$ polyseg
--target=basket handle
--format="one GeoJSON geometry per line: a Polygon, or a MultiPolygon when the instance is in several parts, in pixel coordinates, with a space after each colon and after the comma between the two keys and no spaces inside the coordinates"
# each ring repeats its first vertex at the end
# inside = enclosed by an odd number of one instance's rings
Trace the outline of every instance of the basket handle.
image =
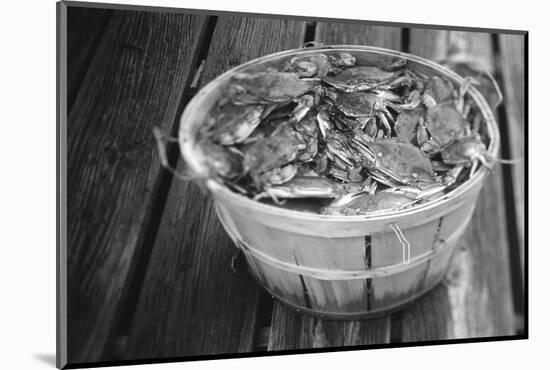
{"type": "Polygon", "coordinates": [[[157,144],[161,166],[170,172],[176,177],[184,181],[190,180],[190,177],[182,173],[177,172],[177,170],[171,166],[168,160],[166,142],[178,142],[177,138],[169,136],[161,132],[160,128],[155,126],[153,129],[153,134],[155,138],[157,144]]]}
{"type": "Polygon", "coordinates": [[[314,41],[309,41],[304,43],[298,48],[309,48],[322,47],[324,44],[320,42],[314,41]]]}
{"type": "Polygon", "coordinates": [[[485,74],[489,80],[495,93],[496,93],[497,99],[493,106],[492,105],[492,110],[496,112],[496,108],[502,103],[503,99],[503,95],[501,90],[495,78],[491,73],[487,67],[481,64],[476,62],[470,55],[466,54],[460,54],[460,53],[440,59],[439,62],[449,67],[454,70],[453,66],[457,63],[461,63],[465,65],[473,72],[478,72],[476,76],[477,77],[473,77],[475,81],[479,81],[480,77],[485,74]]]}
{"type": "Polygon", "coordinates": [[[411,262],[410,244],[403,234],[397,223],[391,223],[393,224],[389,224],[389,225],[394,232],[402,246],[403,252],[403,264],[407,265],[411,262]]]}
{"type": "Polygon", "coordinates": [[[497,95],[497,100],[492,108],[496,113],[496,108],[502,103],[503,99],[503,95],[501,90],[496,80],[492,74],[491,74],[487,68],[484,68],[482,72],[480,72],[479,76],[480,76],[484,73],[489,79],[497,95]]]}

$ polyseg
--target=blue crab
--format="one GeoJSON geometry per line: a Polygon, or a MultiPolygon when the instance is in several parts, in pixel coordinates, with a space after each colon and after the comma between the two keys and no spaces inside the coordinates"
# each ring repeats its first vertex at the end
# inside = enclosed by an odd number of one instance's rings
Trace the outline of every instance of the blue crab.
{"type": "MultiPolygon", "coordinates": [[[[383,94],[387,96],[381,98],[379,94],[371,92],[351,92],[353,93],[341,94],[339,95],[335,102],[336,108],[345,115],[357,119],[366,118],[373,120],[375,116],[382,124],[387,136],[391,136],[391,129],[390,122],[394,122],[392,115],[386,108],[392,106],[392,98],[398,101],[399,97],[395,95],[395,98],[388,93],[383,94]]],[[[362,125],[359,125],[361,129],[365,127],[368,120],[364,120],[362,125]]]]}
{"type": "Polygon", "coordinates": [[[356,150],[362,154],[363,158],[363,166],[367,168],[372,177],[383,184],[388,186],[405,185],[422,189],[430,186],[439,183],[439,179],[436,178],[430,161],[418,148],[407,142],[394,138],[388,138],[369,141],[365,140],[359,136],[352,138],[352,143],[356,150]]]}
{"type": "MultiPolygon", "coordinates": [[[[394,129],[397,137],[412,143],[416,138],[417,139],[419,123],[420,125],[423,120],[423,116],[425,115],[426,111],[421,105],[415,109],[407,110],[400,112],[395,122],[394,129]]],[[[428,139],[426,139],[420,139],[424,141],[428,139]]]]}
{"type": "Polygon", "coordinates": [[[207,122],[207,131],[203,134],[222,145],[233,145],[245,141],[260,123],[264,109],[264,105],[247,105],[241,106],[227,103],[222,106],[216,106],[210,113],[207,122]]]}
{"type": "Polygon", "coordinates": [[[282,72],[261,72],[252,74],[244,73],[240,73],[233,76],[230,81],[227,90],[227,97],[232,103],[237,105],[256,104],[264,104],[283,103],[293,101],[310,92],[321,94],[320,83],[320,79],[302,79],[297,77],[294,73],[282,72]]]}
{"type": "Polygon", "coordinates": [[[242,175],[243,171],[242,162],[243,159],[241,154],[237,151],[216,144],[207,139],[203,139],[197,142],[196,150],[196,154],[203,166],[208,169],[208,176],[214,178],[221,178],[231,180],[238,178],[242,175]]]}
{"type": "Polygon", "coordinates": [[[348,68],[334,75],[325,76],[322,81],[342,92],[350,92],[365,91],[373,89],[380,85],[389,83],[396,79],[400,74],[400,72],[386,71],[374,66],[358,66],[356,67],[348,68]]]}
{"type": "Polygon", "coordinates": [[[332,73],[339,70],[338,67],[349,67],[355,65],[356,59],[355,57],[348,53],[333,53],[328,55],[322,54],[316,54],[304,56],[294,57],[288,62],[284,69],[285,71],[294,73],[300,77],[316,77],[321,78],[327,76],[327,74],[332,73]]]}
{"type": "Polygon", "coordinates": [[[445,189],[445,185],[435,185],[423,190],[407,187],[400,187],[390,188],[377,192],[375,187],[371,186],[377,182],[371,183],[366,182],[360,189],[346,193],[333,201],[321,211],[326,214],[333,214],[354,215],[383,212],[394,211],[408,207],[439,194],[445,189]]]}
{"type": "Polygon", "coordinates": [[[262,192],[257,194],[253,199],[258,200],[264,198],[271,198],[275,203],[280,204],[280,199],[313,198],[325,199],[329,198],[333,198],[341,195],[344,188],[340,185],[322,177],[314,176],[305,176],[301,177],[295,177],[286,183],[279,185],[268,185],[264,187],[262,192]]]}
{"type": "Polygon", "coordinates": [[[419,121],[417,140],[422,149],[428,152],[437,152],[441,150],[449,143],[453,140],[466,136],[471,133],[471,129],[470,124],[466,118],[471,107],[472,106],[466,103],[464,97],[469,87],[475,80],[467,78],[460,87],[457,96],[452,98],[446,89],[448,88],[445,83],[441,82],[442,86],[446,86],[439,89],[445,92],[439,94],[437,99],[425,92],[423,96],[423,102],[427,109],[426,120],[419,121]]]}

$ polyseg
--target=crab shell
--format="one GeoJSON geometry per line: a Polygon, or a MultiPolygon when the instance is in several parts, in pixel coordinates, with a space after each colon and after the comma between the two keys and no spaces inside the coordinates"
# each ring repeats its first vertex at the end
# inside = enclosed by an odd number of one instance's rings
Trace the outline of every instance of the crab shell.
{"type": "Polygon", "coordinates": [[[331,68],[328,57],[323,54],[314,54],[314,55],[294,57],[288,62],[285,68],[285,71],[294,73],[301,77],[323,77],[327,75],[331,68]]]}
{"type": "Polygon", "coordinates": [[[262,187],[268,185],[279,185],[289,181],[297,174],[298,169],[297,165],[289,164],[288,165],[270,170],[263,173],[259,176],[259,181],[262,187]]]}
{"type": "Polygon", "coordinates": [[[232,77],[229,84],[227,93],[230,100],[235,104],[263,104],[288,102],[316,89],[319,85],[320,79],[300,79],[294,73],[280,72],[262,72],[253,74],[239,73],[232,77]]]}
{"type": "Polygon", "coordinates": [[[371,66],[361,66],[346,69],[333,76],[327,76],[323,78],[323,81],[341,91],[345,92],[364,91],[372,89],[377,85],[386,81],[389,81],[398,76],[398,73],[385,71],[377,67],[371,66]]]}
{"type": "Polygon", "coordinates": [[[218,176],[230,180],[234,179],[242,174],[243,170],[242,163],[242,157],[236,153],[222,146],[205,139],[197,143],[196,152],[199,159],[208,170],[211,177],[216,177],[218,176]]]}
{"type": "Polygon", "coordinates": [[[442,158],[444,163],[452,165],[470,165],[475,160],[485,155],[486,153],[486,146],[480,139],[478,135],[472,135],[472,136],[461,138],[453,141],[441,152],[442,158]]]}
{"type": "Polygon", "coordinates": [[[409,142],[411,142],[417,137],[418,125],[423,116],[425,111],[421,106],[415,109],[402,111],[398,116],[394,127],[397,137],[398,137],[409,142]]]}
{"type": "Polygon", "coordinates": [[[335,183],[325,178],[314,176],[305,176],[303,177],[295,177],[291,180],[281,185],[269,186],[265,188],[265,192],[257,195],[255,199],[259,199],[271,196],[277,198],[334,198],[342,193],[342,187],[335,183]]]}
{"type": "Polygon", "coordinates": [[[342,52],[340,53],[332,53],[328,55],[328,59],[332,66],[337,67],[349,67],[354,66],[356,62],[356,58],[352,55],[350,53],[342,52]]]}
{"type": "Polygon", "coordinates": [[[375,179],[384,181],[385,176],[389,180],[388,184],[394,185],[395,182],[406,185],[419,187],[421,188],[437,182],[435,178],[431,162],[419,149],[411,144],[397,139],[393,138],[391,139],[379,139],[375,141],[360,143],[359,148],[366,158],[365,164],[375,179]]]}
{"type": "Polygon", "coordinates": [[[361,167],[357,168],[350,167],[345,169],[342,169],[337,166],[330,166],[328,173],[332,176],[337,179],[345,182],[360,183],[364,181],[364,177],[361,173],[362,169],[361,167]]]}
{"type": "Polygon", "coordinates": [[[352,93],[340,94],[335,101],[336,108],[344,114],[350,117],[366,117],[370,116],[373,112],[374,106],[378,99],[377,95],[367,92],[350,92],[352,93]]]}
{"type": "Polygon", "coordinates": [[[468,121],[456,110],[454,103],[451,101],[446,103],[437,105],[429,109],[426,118],[426,127],[431,136],[432,140],[438,145],[443,146],[452,140],[461,137],[468,126],[468,121]]]}
{"type": "Polygon", "coordinates": [[[326,145],[329,154],[339,159],[348,166],[353,167],[354,163],[358,162],[358,156],[356,152],[351,148],[348,138],[344,134],[338,131],[331,131],[326,140],[326,145]]]}
{"type": "Polygon", "coordinates": [[[242,142],[249,137],[256,127],[260,124],[264,106],[260,105],[250,105],[240,106],[229,103],[222,106],[218,106],[210,112],[208,127],[208,131],[206,135],[214,141],[224,145],[232,145],[242,142]]]}
{"type": "Polygon", "coordinates": [[[415,199],[405,195],[382,191],[374,194],[370,194],[365,192],[354,194],[343,200],[341,199],[335,201],[325,208],[323,212],[330,214],[337,214],[352,215],[393,210],[401,208],[414,202],[415,199]]]}
{"type": "Polygon", "coordinates": [[[296,131],[300,133],[304,139],[306,146],[305,151],[299,155],[298,160],[304,162],[308,162],[312,160],[316,155],[318,151],[318,134],[319,129],[315,117],[311,115],[307,115],[304,119],[295,125],[296,131]]]}
{"type": "Polygon", "coordinates": [[[246,149],[243,164],[244,173],[250,172],[253,177],[266,171],[280,167],[294,160],[298,155],[300,150],[304,148],[303,140],[300,134],[289,130],[285,131],[281,130],[279,134],[274,134],[269,137],[260,139],[246,149]]]}
{"type": "Polygon", "coordinates": [[[450,82],[448,82],[437,76],[433,76],[428,83],[424,92],[424,94],[429,96],[435,100],[439,104],[453,99],[455,90],[450,82]]]}

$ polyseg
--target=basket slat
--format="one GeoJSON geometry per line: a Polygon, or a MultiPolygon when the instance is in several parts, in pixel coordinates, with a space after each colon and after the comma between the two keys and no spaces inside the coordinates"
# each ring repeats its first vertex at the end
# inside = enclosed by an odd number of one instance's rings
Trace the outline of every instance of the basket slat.
{"type": "Polygon", "coordinates": [[[427,267],[427,261],[423,263],[397,274],[386,277],[372,279],[371,302],[371,306],[373,310],[381,309],[386,307],[393,306],[407,300],[410,297],[421,291],[423,287],[423,279],[425,275],[427,267]]]}

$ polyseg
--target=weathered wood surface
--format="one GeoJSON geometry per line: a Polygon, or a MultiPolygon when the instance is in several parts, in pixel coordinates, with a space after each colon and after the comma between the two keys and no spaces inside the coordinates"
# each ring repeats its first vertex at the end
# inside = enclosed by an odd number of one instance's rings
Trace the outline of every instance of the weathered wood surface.
{"type": "Polygon", "coordinates": [[[401,49],[401,39],[402,29],[398,27],[394,27],[372,26],[364,24],[325,22],[318,22],[316,26],[315,40],[322,43],[327,44],[365,45],[397,49],[401,49]]]}
{"type": "Polygon", "coordinates": [[[99,42],[112,15],[112,10],[88,8],[74,7],[69,6],[67,9],[67,97],[67,105],[69,112],[87,71],[91,60],[95,53],[99,42]]]}
{"type": "Polygon", "coordinates": [[[161,171],[156,146],[150,130],[156,125],[167,131],[174,125],[183,90],[188,81],[201,32],[188,32],[188,30],[199,30],[205,25],[206,17],[179,14],[115,11],[88,69],[68,117],[68,200],[68,363],[76,363],[105,360],[102,356],[106,342],[118,318],[120,305],[124,299],[135,259],[140,249],[145,227],[149,222],[161,171]]]}
{"type": "Polygon", "coordinates": [[[387,317],[361,321],[337,321],[325,320],[298,313],[276,302],[274,309],[272,325],[268,345],[268,351],[315,348],[348,346],[372,344],[389,343],[390,339],[390,322],[387,317]]]}
{"type": "MultiPolygon", "coordinates": [[[[524,117],[525,101],[524,93],[525,87],[524,61],[525,40],[525,36],[515,35],[499,35],[500,55],[500,60],[502,71],[504,101],[503,102],[507,117],[508,129],[508,133],[510,144],[510,153],[512,158],[525,158],[525,153],[524,147],[525,127],[524,117]]],[[[524,226],[524,201],[525,165],[523,161],[511,167],[513,178],[513,186],[517,227],[518,232],[519,252],[522,271],[524,270],[524,257],[525,239],[524,235],[525,231],[524,226]]]]}
{"type": "MultiPolygon", "coordinates": [[[[390,321],[389,317],[374,320],[352,321],[347,322],[322,320],[311,316],[299,314],[275,301],[272,319],[272,323],[269,341],[268,350],[277,350],[333,346],[354,345],[389,342],[390,336],[390,321]]],[[[360,44],[377,46],[395,49],[401,49],[401,28],[321,22],[316,26],[315,40],[327,44],[360,44]]],[[[370,259],[366,255],[365,260],[370,259]]]]}
{"type": "MultiPolygon", "coordinates": [[[[402,311],[402,342],[456,338],[466,338],[514,334],[514,325],[509,264],[509,242],[506,231],[503,185],[501,169],[497,168],[494,174],[488,177],[479,197],[471,222],[461,239],[444,283],[417,301],[408,309],[402,311]]],[[[469,52],[477,57],[489,68],[494,65],[490,36],[485,34],[412,29],[410,35],[410,52],[431,59],[441,59],[458,50],[469,52]]]]}
{"type": "MultiPolygon", "coordinates": [[[[259,287],[246,272],[236,273],[231,268],[231,259],[235,252],[234,246],[217,219],[211,200],[193,184],[174,180],[171,187],[157,237],[129,338],[129,346],[125,354],[128,358],[143,358],[245,352],[252,351],[259,292],[259,287]]],[[[298,47],[303,41],[305,32],[305,23],[293,21],[234,17],[220,17],[217,22],[199,86],[205,84],[223,72],[250,59],[281,50],[298,47]]],[[[182,161],[178,161],[178,171],[183,169],[182,161]]]]}

